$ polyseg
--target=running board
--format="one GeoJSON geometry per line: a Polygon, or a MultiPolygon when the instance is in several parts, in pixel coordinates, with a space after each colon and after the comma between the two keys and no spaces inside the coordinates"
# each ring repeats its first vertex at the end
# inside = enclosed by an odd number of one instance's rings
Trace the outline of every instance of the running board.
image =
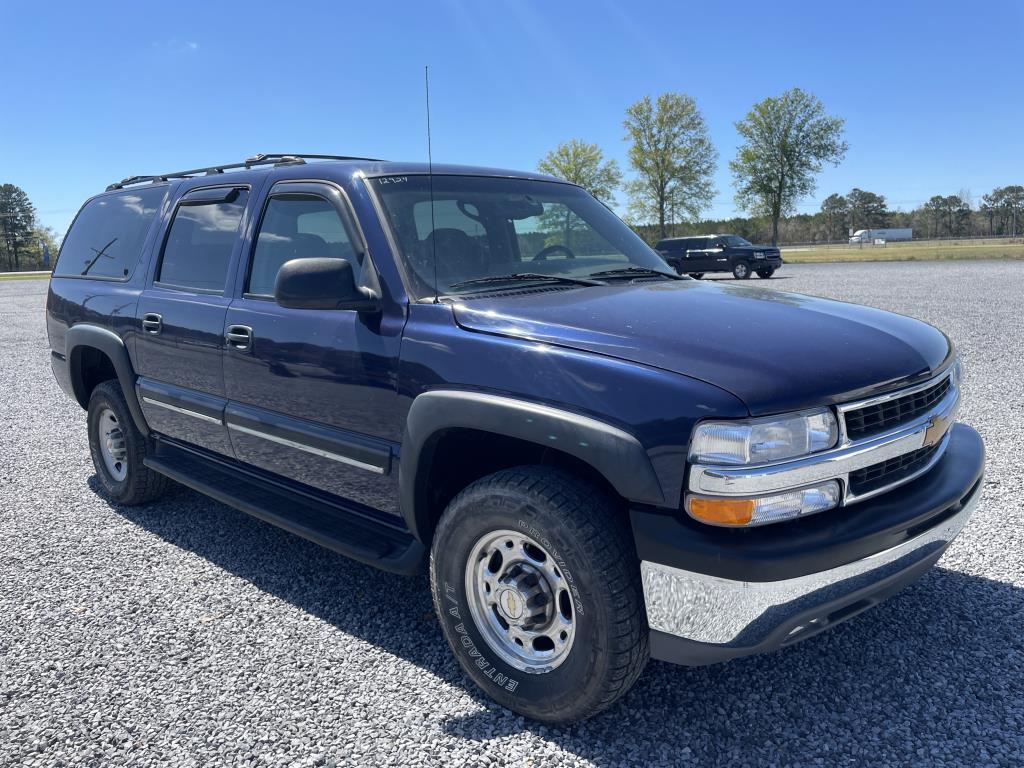
{"type": "Polygon", "coordinates": [[[410,575],[423,572],[426,548],[409,533],[375,521],[340,506],[288,488],[217,459],[185,449],[161,440],[157,454],[143,460],[147,467],[214,499],[355,560],[395,573],[410,575]]]}

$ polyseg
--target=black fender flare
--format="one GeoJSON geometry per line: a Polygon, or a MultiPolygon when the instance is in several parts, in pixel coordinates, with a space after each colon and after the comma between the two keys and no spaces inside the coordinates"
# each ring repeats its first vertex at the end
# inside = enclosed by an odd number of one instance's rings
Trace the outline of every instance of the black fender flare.
{"type": "Polygon", "coordinates": [[[81,375],[77,375],[78,365],[77,355],[85,348],[95,348],[104,354],[111,360],[128,406],[137,427],[143,435],[149,436],[149,428],[138,400],[135,388],[136,377],[123,339],[111,330],[91,324],[76,324],[67,331],[65,337],[65,351],[71,383],[76,398],[83,407],[88,407],[88,398],[81,375]]]}
{"type": "Polygon", "coordinates": [[[594,468],[626,499],[638,503],[655,505],[664,504],[664,494],[648,454],[636,437],[620,428],[594,418],[563,409],[500,395],[456,390],[435,390],[422,393],[414,399],[408,414],[402,442],[399,466],[400,505],[405,521],[415,536],[425,541],[429,531],[428,510],[418,501],[425,497],[426,471],[421,465],[425,447],[432,436],[449,429],[463,428],[489,432],[560,450],[577,458],[594,468]]]}

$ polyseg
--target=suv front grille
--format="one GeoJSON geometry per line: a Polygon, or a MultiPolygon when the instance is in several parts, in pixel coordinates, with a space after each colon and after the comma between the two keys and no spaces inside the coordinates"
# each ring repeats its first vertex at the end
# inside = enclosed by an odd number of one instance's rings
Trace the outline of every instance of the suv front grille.
{"type": "Polygon", "coordinates": [[[927,465],[944,442],[940,442],[849,473],[850,492],[858,496],[897,482],[910,476],[927,465]]]}
{"type": "Polygon", "coordinates": [[[880,432],[886,431],[911,421],[928,410],[945,396],[950,387],[950,377],[946,376],[940,381],[928,388],[879,403],[848,411],[844,413],[847,435],[850,440],[858,440],[880,432]]]}

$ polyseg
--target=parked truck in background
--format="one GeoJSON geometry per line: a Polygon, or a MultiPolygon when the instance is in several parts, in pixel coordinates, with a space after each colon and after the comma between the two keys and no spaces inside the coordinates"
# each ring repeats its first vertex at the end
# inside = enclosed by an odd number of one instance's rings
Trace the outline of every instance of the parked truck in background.
{"type": "Polygon", "coordinates": [[[863,229],[857,230],[850,236],[849,241],[852,244],[872,243],[876,240],[882,240],[887,242],[898,241],[908,241],[912,239],[912,228],[877,228],[875,229],[863,229]]]}

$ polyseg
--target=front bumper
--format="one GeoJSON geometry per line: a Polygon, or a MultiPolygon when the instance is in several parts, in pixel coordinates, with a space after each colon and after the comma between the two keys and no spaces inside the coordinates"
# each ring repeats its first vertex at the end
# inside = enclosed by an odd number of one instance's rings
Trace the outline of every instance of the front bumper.
{"type": "Polygon", "coordinates": [[[651,655],[658,659],[691,665],[707,664],[771,650],[797,642],[868,609],[921,576],[937,560],[962,529],[980,498],[985,451],[978,434],[960,423],[953,428],[943,457],[928,474],[876,499],[791,523],[750,530],[712,530],[681,518],[633,510],[633,524],[642,565],[643,586],[651,635],[651,655]]]}

